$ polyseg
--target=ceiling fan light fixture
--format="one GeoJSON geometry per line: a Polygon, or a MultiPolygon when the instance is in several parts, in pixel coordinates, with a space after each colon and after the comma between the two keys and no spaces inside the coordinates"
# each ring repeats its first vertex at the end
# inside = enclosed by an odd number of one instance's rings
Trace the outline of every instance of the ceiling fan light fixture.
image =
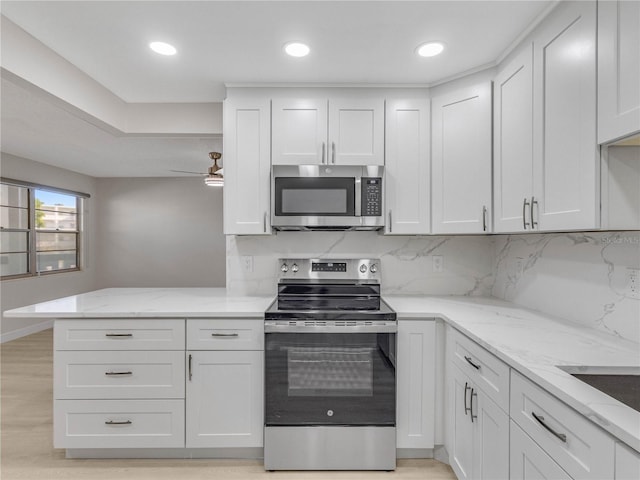
{"type": "Polygon", "coordinates": [[[204,178],[204,181],[207,186],[217,187],[221,187],[224,186],[224,180],[221,176],[217,175],[208,175],[208,176],[204,178]]]}

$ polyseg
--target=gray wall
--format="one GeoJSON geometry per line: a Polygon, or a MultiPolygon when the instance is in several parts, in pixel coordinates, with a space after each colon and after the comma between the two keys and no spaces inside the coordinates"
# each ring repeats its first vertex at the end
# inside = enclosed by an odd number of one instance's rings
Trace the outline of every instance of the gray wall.
{"type": "Polygon", "coordinates": [[[182,178],[97,178],[97,201],[96,218],[100,219],[97,227],[96,258],[97,269],[100,273],[98,281],[100,288],[113,287],[225,287],[225,240],[222,230],[222,189],[205,186],[201,177],[182,178]]]}
{"type": "MultiPolygon", "coordinates": [[[[83,175],[4,153],[0,157],[1,162],[0,171],[3,177],[32,182],[86,193],[92,196],[84,202],[86,247],[83,252],[83,270],[75,272],[2,281],[0,292],[0,311],[6,310],[70,295],[91,291],[97,287],[97,274],[95,262],[95,240],[96,224],[95,220],[96,190],[96,179],[83,175]]],[[[52,324],[52,320],[6,318],[2,317],[0,321],[0,341],[7,341],[46,328],[52,324]]]]}

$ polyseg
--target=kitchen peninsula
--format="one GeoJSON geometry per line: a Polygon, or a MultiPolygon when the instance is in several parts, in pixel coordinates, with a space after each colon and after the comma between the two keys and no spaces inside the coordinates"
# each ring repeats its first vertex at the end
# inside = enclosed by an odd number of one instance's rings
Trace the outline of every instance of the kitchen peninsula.
{"type": "MultiPolygon", "coordinates": [[[[66,448],[68,456],[124,456],[128,447],[143,456],[146,448],[160,448],[168,456],[229,455],[261,456],[262,438],[262,388],[263,312],[274,299],[269,296],[229,296],[221,288],[110,288],[41,303],[4,312],[7,317],[55,318],[55,447],[66,448]],[[224,376],[225,361],[219,356],[210,372],[231,389],[224,396],[246,413],[226,412],[216,419],[224,423],[222,432],[190,432],[203,418],[190,422],[188,408],[202,390],[190,389],[190,380],[204,364],[190,364],[202,349],[218,355],[247,355],[225,363],[228,369],[236,368],[232,381],[224,376]],[[150,405],[165,406],[171,421],[161,418],[146,426],[155,428],[183,426],[184,403],[187,407],[186,430],[161,432],[120,438],[87,431],[65,406],[101,411],[111,404],[134,405],[140,416],[150,405]],[[154,395],[134,396],[142,390],[129,382],[134,375],[113,375],[116,381],[124,380],[127,385],[110,388],[103,383],[83,389],[71,366],[79,366],[84,353],[88,353],[92,363],[140,364],[151,362],[155,353],[162,357],[154,361],[167,370],[170,381],[157,380],[154,395]],[[231,335],[211,341],[211,331],[231,335]],[[207,346],[200,337],[202,332],[207,332],[207,346]],[[241,435],[231,432],[235,421],[241,435]],[[139,341],[133,335],[140,331],[139,341]]],[[[522,379],[547,395],[609,441],[611,453],[615,444],[637,456],[640,449],[640,413],[578,380],[557,366],[623,367],[636,375],[640,369],[640,359],[636,344],[490,297],[424,296],[386,295],[385,299],[398,314],[398,319],[444,322],[436,341],[436,351],[445,352],[435,367],[448,372],[457,347],[452,339],[461,337],[480,358],[486,354],[507,367],[507,398],[509,394],[509,371],[512,397],[514,393],[514,378],[522,379]]],[[[436,416],[448,415],[443,399],[447,374],[441,371],[436,374],[436,416]]],[[[107,419],[105,427],[123,432],[132,425],[121,413],[107,419]]],[[[592,461],[608,463],[593,455],[592,461]]],[[[144,388],[155,388],[148,381],[144,388]]],[[[511,415],[515,413],[512,398],[511,415]]]]}

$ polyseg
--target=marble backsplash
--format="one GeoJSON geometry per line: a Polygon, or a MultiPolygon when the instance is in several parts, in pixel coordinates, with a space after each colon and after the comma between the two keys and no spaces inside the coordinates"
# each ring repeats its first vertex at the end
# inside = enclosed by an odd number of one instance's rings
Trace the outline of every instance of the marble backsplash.
{"type": "Polygon", "coordinates": [[[227,236],[227,288],[230,292],[240,294],[275,294],[279,270],[278,259],[295,257],[310,258],[358,258],[363,257],[380,258],[383,292],[389,294],[474,295],[486,296],[491,294],[492,283],[493,247],[491,236],[385,236],[375,232],[280,232],[271,236],[227,236]],[[433,255],[441,255],[443,259],[443,272],[433,273],[433,255]],[[246,268],[242,256],[252,256],[253,269],[246,268]]]}
{"type": "Polygon", "coordinates": [[[504,235],[493,237],[495,251],[492,295],[499,298],[640,343],[640,299],[633,297],[627,288],[630,269],[640,269],[640,231],[604,232],[504,235]]]}
{"type": "Polygon", "coordinates": [[[629,268],[640,269],[640,231],[624,232],[588,232],[479,236],[385,236],[375,232],[283,232],[269,236],[226,236],[227,266],[226,287],[232,294],[253,295],[275,295],[279,266],[277,260],[284,257],[327,258],[372,257],[381,259],[383,294],[457,295],[494,296],[528,308],[640,343],[640,302],[627,291],[629,268]],[[433,272],[433,255],[443,256],[444,269],[442,273],[433,272]],[[250,257],[251,267],[247,268],[244,259],[250,257]]]}

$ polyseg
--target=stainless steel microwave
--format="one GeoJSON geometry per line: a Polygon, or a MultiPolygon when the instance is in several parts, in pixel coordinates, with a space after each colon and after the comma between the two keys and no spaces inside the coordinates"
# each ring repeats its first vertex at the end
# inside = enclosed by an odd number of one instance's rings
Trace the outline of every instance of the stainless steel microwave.
{"type": "Polygon", "coordinates": [[[272,206],[271,225],[278,230],[375,230],[384,227],[383,186],[383,166],[301,165],[299,166],[272,166],[272,206]]]}

